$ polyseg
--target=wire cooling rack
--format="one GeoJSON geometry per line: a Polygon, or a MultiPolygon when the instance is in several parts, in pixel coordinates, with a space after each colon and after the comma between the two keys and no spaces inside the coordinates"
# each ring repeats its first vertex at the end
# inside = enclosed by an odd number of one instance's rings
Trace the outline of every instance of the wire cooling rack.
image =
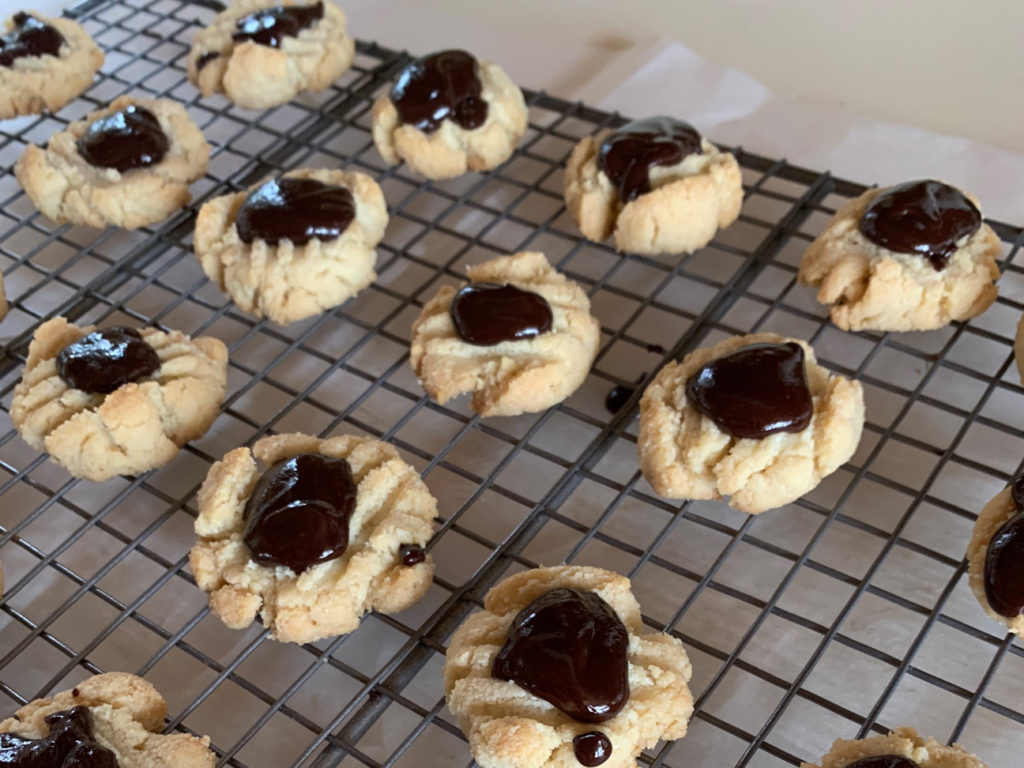
{"type": "Polygon", "coordinates": [[[521,568],[564,561],[613,568],[631,577],[649,626],[681,637],[693,661],[696,711],[688,737],[644,754],[647,764],[693,768],[789,766],[820,757],[832,740],[909,724],[941,740],[961,741],[995,768],[1017,765],[1024,746],[1024,651],[981,612],[967,586],[963,553],[977,509],[1005,484],[1024,452],[1024,395],[1012,363],[1011,339],[1024,294],[1019,228],[994,224],[1005,243],[1000,300],[981,318],[927,334],[840,333],[795,278],[799,255],[837,206],[864,187],[737,149],[747,193],[742,218],[707,247],[672,264],[627,255],[581,240],[561,201],[562,167],[575,141],[621,120],[604,112],[530,92],[530,131],[512,159],[493,173],[428,184],[382,162],[370,140],[370,104],[409,57],[364,42],[353,67],[332,89],[256,115],[198,95],[183,74],[188,43],[216,6],[171,0],[89,3],[71,11],[108,52],[101,79],[62,113],[0,124],[0,259],[13,309],[0,328],[0,556],[8,581],[0,612],[0,712],[100,671],[127,670],[147,676],[169,700],[169,728],[209,734],[222,766],[371,766],[468,765],[469,748],[443,704],[441,673],[446,640],[497,579],[521,568]],[[210,464],[230,449],[271,432],[362,433],[390,441],[418,468],[440,503],[442,517],[431,547],[438,567],[425,600],[397,617],[368,616],[354,634],[303,647],[273,643],[260,626],[231,632],[211,616],[186,567],[197,490],[210,464]],[[606,394],[697,346],[760,329],[809,339],[826,365],[863,382],[869,409],[864,438],[852,461],[795,504],[754,518],[717,503],[674,503],[657,498],[636,471],[636,395],[614,416],[603,408],[606,394]],[[6,413],[33,329],[58,313],[80,322],[154,324],[222,338],[231,350],[228,397],[213,429],[158,472],[98,484],[76,481],[21,442],[6,413]],[[406,361],[409,328],[422,303],[471,263],[521,249],[538,249],[587,289],[602,323],[603,342],[593,373],[573,398],[544,413],[482,422],[460,403],[441,407],[425,398],[406,361]],[[379,281],[336,311],[285,328],[252,320],[204,279],[189,246],[196,207],[207,199],[300,164],[358,168],[379,179],[391,207],[391,225],[379,252],[379,281]],[[10,173],[24,148],[123,93],[167,96],[184,102],[214,148],[209,174],[194,186],[193,205],[153,228],[130,232],[53,225],[37,213],[10,173]]]}

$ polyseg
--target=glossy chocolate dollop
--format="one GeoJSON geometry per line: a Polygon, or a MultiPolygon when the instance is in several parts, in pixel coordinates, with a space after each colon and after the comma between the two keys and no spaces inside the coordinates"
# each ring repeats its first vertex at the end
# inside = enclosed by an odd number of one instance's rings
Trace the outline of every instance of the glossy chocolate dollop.
{"type": "Polygon", "coordinates": [[[898,755],[881,755],[866,757],[856,761],[845,768],[921,768],[917,762],[909,758],[898,755]]]}
{"type": "Polygon", "coordinates": [[[355,201],[350,191],[345,187],[326,184],[312,179],[287,177],[267,181],[248,195],[237,213],[235,222],[240,239],[247,244],[259,239],[273,246],[286,239],[299,246],[306,245],[311,239],[330,240],[342,235],[355,217],[355,201]]]}
{"type": "Polygon", "coordinates": [[[574,755],[580,764],[589,768],[593,768],[606,762],[612,753],[612,743],[606,735],[597,731],[593,731],[575,736],[573,742],[574,755]]]}
{"type": "Polygon", "coordinates": [[[780,344],[762,343],[747,346],[702,366],[686,382],[686,397],[722,430],[735,437],[757,439],[779,432],[800,432],[808,425],[813,415],[813,401],[807,382],[803,347],[793,342],[780,344]]]}
{"type": "Polygon", "coordinates": [[[196,61],[196,67],[197,71],[201,70],[213,61],[220,57],[220,53],[216,52],[206,52],[199,56],[196,61]]]}
{"type": "Polygon", "coordinates": [[[251,41],[264,46],[279,48],[284,38],[297,36],[302,30],[310,27],[322,18],[324,14],[323,1],[310,5],[275,6],[258,10],[239,18],[236,23],[236,27],[232,37],[235,42],[251,41]]]}
{"type": "Polygon", "coordinates": [[[937,271],[943,269],[963,238],[973,235],[980,227],[982,222],[980,211],[964,194],[954,187],[934,180],[924,180],[897,185],[883,192],[873,199],[861,218],[860,231],[871,242],[895,252],[917,254],[928,260],[937,271]]]}
{"type": "Polygon", "coordinates": [[[136,105],[130,105],[124,109],[94,121],[78,141],[77,148],[80,155],[94,167],[112,168],[122,172],[133,169],[147,167],[157,164],[163,159],[171,143],[154,114],[144,107],[136,105]]]}
{"type": "Polygon", "coordinates": [[[624,385],[616,385],[607,395],[604,403],[606,410],[613,414],[618,413],[626,404],[636,391],[635,387],[624,385]]]}
{"type": "Polygon", "coordinates": [[[1014,478],[1010,486],[1011,496],[1017,513],[1004,523],[991,538],[987,549],[983,577],[986,599],[997,614],[1009,618],[1013,618],[1024,613],[1024,473],[1014,478]]]}
{"type": "Polygon", "coordinates": [[[109,394],[125,384],[142,380],[151,376],[159,370],[161,363],[156,352],[135,329],[117,326],[92,332],[62,349],[56,359],[58,374],[70,387],[90,393],[109,394]]]}
{"type": "Polygon", "coordinates": [[[465,342],[480,346],[492,346],[503,342],[530,339],[550,331],[553,321],[552,311],[547,301],[538,294],[520,289],[510,284],[501,284],[486,282],[476,282],[463,287],[453,297],[449,310],[457,335],[465,342]]]}
{"type": "Polygon", "coordinates": [[[547,701],[569,717],[581,722],[596,723],[612,719],[623,707],[629,699],[628,664],[629,633],[614,610],[599,596],[592,592],[558,587],[535,599],[515,617],[505,642],[493,662],[492,675],[496,679],[512,681],[531,693],[547,701]]]}
{"type": "Polygon", "coordinates": [[[246,505],[244,515],[246,523],[243,539],[254,561],[265,566],[285,566],[298,574],[317,564],[340,557],[348,547],[350,518],[356,506],[357,489],[348,461],[315,453],[304,453],[272,465],[259,479],[246,505]]]}
{"type": "Polygon", "coordinates": [[[483,97],[478,62],[470,53],[460,50],[445,50],[420,59],[406,66],[399,75],[390,93],[390,99],[397,109],[401,122],[429,134],[434,133],[445,119],[450,119],[464,129],[470,130],[480,127],[487,120],[488,106],[483,97]]]}
{"type": "Polygon", "coordinates": [[[598,167],[609,179],[616,188],[621,201],[628,202],[651,190],[650,172],[653,167],[675,165],[691,154],[699,154],[702,150],[700,134],[688,123],[664,115],[628,123],[605,138],[598,151],[598,167]]]}
{"type": "Polygon", "coordinates": [[[399,556],[401,564],[410,567],[426,561],[426,552],[422,546],[414,544],[401,544],[399,548],[399,556]]]}
{"type": "Polygon", "coordinates": [[[0,36],[0,66],[11,67],[17,59],[47,55],[58,56],[61,47],[65,41],[62,35],[52,26],[24,12],[19,12],[13,16],[14,28],[0,36]]]}
{"type": "Polygon", "coordinates": [[[50,732],[46,738],[34,739],[22,737],[9,733],[0,734],[0,766],[15,768],[118,768],[118,763],[113,752],[97,743],[92,732],[91,713],[84,707],[79,706],[65,711],[55,712],[44,718],[50,732]]]}

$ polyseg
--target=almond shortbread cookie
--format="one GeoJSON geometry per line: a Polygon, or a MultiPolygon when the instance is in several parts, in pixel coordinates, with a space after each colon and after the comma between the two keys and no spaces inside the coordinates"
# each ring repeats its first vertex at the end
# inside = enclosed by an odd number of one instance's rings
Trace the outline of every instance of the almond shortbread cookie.
{"type": "Polygon", "coordinates": [[[393,165],[405,161],[415,172],[432,179],[446,179],[464,174],[467,170],[484,171],[494,168],[507,160],[526,131],[528,114],[522,92],[499,66],[477,59],[465,51],[449,50],[436,53],[410,63],[399,75],[389,93],[379,97],[373,108],[373,140],[384,160],[393,165]]]}
{"type": "Polygon", "coordinates": [[[733,154],[720,151],[688,124],[666,116],[633,122],[599,137],[586,137],[577,144],[567,164],[564,181],[566,204],[584,236],[598,243],[613,235],[616,250],[651,255],[688,253],[706,245],[720,228],[728,227],[739,215],[743,197],[741,173],[733,154]]]}
{"type": "Polygon", "coordinates": [[[680,641],[666,634],[643,631],[640,608],[625,577],[594,567],[563,566],[533,569],[506,578],[486,594],[483,611],[470,616],[452,636],[446,655],[444,677],[447,704],[469,740],[471,753],[483,768],[570,768],[603,765],[607,768],[632,768],[640,751],[662,739],[683,738],[694,705],[687,685],[692,668],[680,641]]]}
{"type": "Polygon", "coordinates": [[[0,120],[45,111],[56,112],[88,88],[104,60],[104,54],[82,26],[68,19],[44,16],[33,11],[18,12],[5,21],[5,31],[0,37],[0,120]]]}
{"type": "Polygon", "coordinates": [[[76,476],[99,482],[119,474],[136,474],[168,463],[185,442],[202,436],[216,417],[226,388],[227,351],[222,341],[209,337],[193,339],[177,331],[115,327],[97,330],[92,326],[79,328],[59,316],[42,324],[34,334],[23,375],[15,388],[10,413],[12,422],[24,439],[36,450],[48,451],[52,460],[76,476]]]}
{"type": "Polygon", "coordinates": [[[42,213],[52,220],[98,227],[115,226],[132,229],[161,221],[190,202],[189,185],[205,173],[211,149],[183,106],[169,99],[150,99],[121,96],[104,109],[92,113],[51,137],[46,149],[30,144],[16,163],[15,174],[22,187],[42,213]]]}
{"type": "Polygon", "coordinates": [[[248,191],[216,198],[203,205],[198,215],[194,240],[194,250],[206,275],[223,289],[241,309],[284,325],[314,315],[343,303],[375,280],[376,248],[389,222],[384,197],[379,185],[364,173],[343,171],[300,169],[251,187],[248,191]]]}
{"type": "Polygon", "coordinates": [[[14,716],[0,722],[0,747],[4,764],[40,766],[118,766],[122,768],[213,768],[216,762],[215,755],[209,748],[209,737],[197,737],[183,733],[161,734],[167,710],[165,701],[152,685],[142,678],[122,671],[91,676],[70,690],[32,701],[16,711],[14,716]]]}
{"type": "Polygon", "coordinates": [[[410,358],[414,371],[428,394],[441,403],[466,392],[473,393],[472,408],[482,416],[504,416],[541,411],[564,400],[583,383],[597,354],[600,338],[600,324],[590,313],[590,302],[583,288],[555,271],[540,252],[525,252],[497,258],[466,269],[471,282],[458,290],[446,285],[425,306],[413,325],[410,358]]]}
{"type": "Polygon", "coordinates": [[[799,283],[818,288],[817,301],[828,306],[831,319],[840,329],[896,331],[928,330],[977,316],[986,310],[997,297],[999,270],[995,260],[1001,255],[1000,239],[983,220],[978,200],[943,182],[928,180],[869,190],[840,208],[819,237],[806,250],[799,268],[799,283]]]}
{"type": "MultiPolygon", "coordinates": [[[[820,768],[986,768],[985,764],[976,756],[967,752],[960,746],[944,746],[932,739],[922,739],[914,728],[902,727],[885,736],[876,736],[858,740],[836,740],[828,753],[822,759],[820,768]]],[[[819,768],[810,763],[802,763],[800,768],[819,768]]]]}
{"type": "Polygon", "coordinates": [[[228,8],[217,15],[209,26],[197,35],[186,61],[189,81],[198,87],[205,96],[221,92],[235,104],[248,109],[263,109],[288,102],[303,90],[319,92],[327,88],[351,66],[355,53],[354,41],[347,33],[346,15],[329,0],[315,2],[288,0],[235,0],[228,8]]]}
{"type": "Polygon", "coordinates": [[[642,473],[658,495],[675,499],[719,499],[727,495],[731,506],[753,515],[788,503],[805,494],[852,456],[859,442],[865,417],[861,384],[830,373],[816,363],[812,348],[805,342],[765,333],[728,338],[712,347],[693,351],[680,363],[668,363],[642,394],[638,451],[642,473]]]}
{"type": "Polygon", "coordinates": [[[978,515],[966,553],[970,586],[986,613],[995,620],[1006,625],[1010,632],[1020,635],[1024,632],[1024,544],[1024,474],[1016,476],[1010,485],[988,502],[978,515]]]}
{"type": "Polygon", "coordinates": [[[231,629],[244,629],[258,616],[273,638],[282,642],[305,643],[355,630],[366,611],[396,613],[419,601],[431,584],[434,563],[423,549],[431,535],[438,505],[415,469],[403,461],[394,447],[373,439],[345,435],[326,439],[299,434],[285,434],[259,439],[252,448],[234,449],[212,467],[198,495],[199,515],[194,526],[199,539],[190,552],[190,566],[199,588],[208,593],[211,610],[231,629]]]}

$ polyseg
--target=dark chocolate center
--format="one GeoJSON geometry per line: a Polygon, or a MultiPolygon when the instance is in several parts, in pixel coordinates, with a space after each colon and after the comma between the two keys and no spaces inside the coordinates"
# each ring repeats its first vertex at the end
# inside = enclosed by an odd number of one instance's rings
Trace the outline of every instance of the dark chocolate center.
{"type": "Polygon", "coordinates": [[[573,740],[573,748],[575,757],[580,764],[589,768],[603,764],[612,754],[612,743],[605,734],[597,731],[577,735],[573,740]]]}
{"type": "Polygon", "coordinates": [[[402,122],[429,134],[435,132],[445,119],[449,119],[468,131],[477,128],[487,120],[488,104],[483,98],[478,62],[470,53],[460,50],[447,50],[427,56],[408,65],[399,75],[389,95],[402,122]]]}
{"type": "Polygon", "coordinates": [[[161,365],[159,357],[153,348],[143,340],[139,332],[131,328],[116,326],[95,331],[70,344],[60,351],[56,359],[58,374],[70,387],[90,393],[109,394],[124,385],[150,377],[158,371],[161,365]]]}
{"type": "Polygon", "coordinates": [[[862,758],[846,766],[846,768],[921,768],[919,764],[915,761],[906,757],[898,755],[881,755],[862,758]]]}
{"type": "Polygon", "coordinates": [[[450,305],[449,312],[459,337],[468,343],[480,346],[491,346],[503,342],[530,339],[549,331],[552,327],[553,317],[550,305],[541,295],[512,286],[486,282],[477,282],[463,287],[455,294],[450,305]]]}
{"type": "Polygon", "coordinates": [[[956,188],[933,180],[925,180],[896,185],[875,197],[865,211],[860,223],[860,231],[871,242],[895,252],[917,254],[928,260],[937,271],[944,268],[962,239],[973,234],[980,228],[982,221],[978,208],[956,188]]]}
{"type": "Polygon", "coordinates": [[[1004,523],[992,537],[987,548],[984,572],[984,586],[987,600],[996,613],[1007,618],[1013,618],[1024,613],[1024,472],[1011,482],[1011,496],[1017,513],[1004,523]]]}
{"type": "Polygon", "coordinates": [[[272,465],[259,479],[246,505],[244,515],[246,522],[244,541],[254,561],[265,566],[285,566],[298,574],[317,564],[340,557],[348,547],[350,518],[356,506],[357,489],[348,461],[315,453],[304,453],[272,465]]]}
{"type": "Polygon", "coordinates": [[[65,41],[63,37],[55,28],[24,12],[19,12],[13,16],[14,28],[0,36],[0,66],[11,67],[16,59],[49,55],[58,56],[61,47],[65,41]]]}
{"type": "Polygon", "coordinates": [[[0,734],[0,765],[12,768],[118,768],[118,763],[113,752],[97,743],[93,735],[91,715],[86,707],[78,706],[69,710],[51,713],[44,719],[49,728],[48,737],[32,739],[9,733],[0,734]]]}
{"type": "Polygon", "coordinates": [[[308,6],[274,6],[256,11],[238,19],[232,37],[235,42],[251,41],[264,46],[279,48],[284,38],[297,36],[301,30],[308,28],[324,17],[323,1],[308,6]]]}
{"type": "Polygon", "coordinates": [[[675,165],[691,154],[698,154],[702,152],[701,136],[691,124],[669,117],[662,116],[631,122],[606,137],[599,148],[598,165],[617,189],[621,201],[628,202],[651,190],[650,172],[653,167],[675,165]]]}
{"type": "Polygon", "coordinates": [[[332,240],[343,234],[355,216],[355,201],[350,191],[345,187],[321,183],[312,179],[283,177],[266,182],[248,195],[236,215],[236,227],[241,240],[249,244],[258,239],[274,246],[283,240],[289,240],[296,246],[306,245],[311,239],[332,240]]]}
{"type": "Polygon", "coordinates": [[[77,143],[78,152],[88,162],[96,167],[113,168],[122,172],[133,169],[155,165],[163,159],[170,145],[169,139],[162,129],[158,120],[151,112],[142,106],[130,105],[122,110],[98,119],[89,126],[77,143]]]}
{"type": "Polygon", "coordinates": [[[757,439],[779,432],[801,432],[809,423],[813,414],[813,401],[806,378],[804,351],[799,344],[788,342],[781,344],[761,343],[747,346],[702,366],[686,382],[686,397],[722,430],[735,437],[757,439]]]}
{"type": "Polygon", "coordinates": [[[201,70],[210,63],[220,57],[220,52],[206,52],[199,56],[196,61],[196,67],[197,71],[201,70]]]}
{"type": "Polygon", "coordinates": [[[547,701],[566,715],[578,721],[593,723],[603,722],[617,715],[629,699],[628,662],[629,640],[627,630],[613,609],[599,596],[592,592],[566,588],[557,588],[535,599],[515,617],[506,640],[493,663],[492,674],[496,679],[512,681],[534,695],[547,701]]]}
{"type": "Polygon", "coordinates": [[[399,556],[401,564],[405,566],[413,566],[425,561],[426,557],[426,553],[422,546],[414,544],[401,544],[399,548],[399,556]]]}

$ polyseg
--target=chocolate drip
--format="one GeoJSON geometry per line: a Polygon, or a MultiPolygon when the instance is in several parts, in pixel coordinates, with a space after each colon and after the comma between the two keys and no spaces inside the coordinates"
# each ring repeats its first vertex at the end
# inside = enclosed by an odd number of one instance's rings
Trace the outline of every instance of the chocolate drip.
{"type": "Polygon", "coordinates": [[[162,161],[171,143],[156,117],[146,108],[136,105],[130,105],[123,109],[94,121],[78,141],[77,148],[80,155],[94,167],[113,168],[121,172],[154,165],[162,161]]]}
{"type": "Polygon", "coordinates": [[[238,211],[235,221],[240,240],[248,244],[258,239],[272,245],[286,239],[298,246],[306,245],[311,239],[332,240],[342,235],[355,217],[355,201],[350,191],[343,186],[331,185],[307,178],[283,177],[266,182],[248,195],[238,211]]]}
{"type": "Polygon", "coordinates": [[[627,630],[613,609],[599,596],[592,592],[566,588],[557,588],[535,599],[515,617],[505,642],[493,662],[492,675],[495,679],[512,681],[534,695],[547,701],[569,717],[587,723],[605,722],[619,713],[629,698],[628,665],[629,638],[627,630]]]}
{"type": "Polygon", "coordinates": [[[598,167],[609,179],[616,188],[621,202],[628,202],[651,190],[650,172],[654,167],[675,165],[691,154],[699,154],[702,150],[701,135],[689,124],[670,117],[660,116],[629,123],[606,137],[599,148],[598,157],[598,167]]]}
{"type": "Polygon", "coordinates": [[[238,19],[232,37],[235,42],[251,41],[268,47],[279,48],[284,38],[297,36],[302,30],[310,27],[323,18],[324,12],[323,1],[307,6],[275,6],[258,10],[238,19]]]}
{"type": "Polygon", "coordinates": [[[788,342],[781,344],[760,343],[747,346],[702,366],[686,382],[686,396],[699,411],[710,418],[720,429],[737,438],[759,439],[778,432],[800,432],[809,424],[813,414],[813,401],[806,378],[804,351],[799,344],[788,342]]]}
{"type": "Polygon", "coordinates": [[[197,71],[201,71],[206,66],[213,61],[220,57],[220,52],[206,52],[199,56],[196,61],[196,67],[197,71]]]}
{"type": "Polygon", "coordinates": [[[983,577],[986,599],[996,613],[1007,618],[1014,618],[1024,613],[1024,472],[1012,481],[1010,490],[1016,513],[999,528],[990,540],[987,549],[983,577]]]}
{"type": "Polygon", "coordinates": [[[423,562],[426,560],[426,553],[422,546],[414,544],[401,544],[399,548],[399,557],[402,565],[411,567],[423,562]]]}
{"type": "Polygon", "coordinates": [[[433,54],[411,63],[403,69],[390,93],[390,98],[398,112],[401,122],[429,134],[434,133],[445,119],[450,119],[464,129],[470,130],[480,127],[487,120],[488,106],[483,97],[478,62],[470,53],[460,50],[448,50],[433,54]]]}
{"type": "Polygon", "coordinates": [[[61,48],[65,41],[62,35],[52,26],[24,12],[19,12],[13,16],[14,28],[0,36],[0,66],[12,67],[16,59],[49,55],[58,56],[61,48]]]}
{"type": "Polygon", "coordinates": [[[606,762],[612,753],[612,743],[606,735],[597,731],[593,731],[575,736],[573,742],[574,755],[580,764],[589,768],[593,768],[606,762]]]}
{"type": "Polygon", "coordinates": [[[78,706],[69,710],[52,713],[44,718],[49,728],[48,736],[38,739],[25,738],[11,733],[0,734],[0,765],[12,768],[118,768],[118,763],[113,752],[97,743],[92,732],[92,716],[86,707],[78,706]]]}
{"type": "Polygon", "coordinates": [[[921,768],[917,762],[909,758],[898,755],[879,755],[862,758],[848,765],[846,768],[921,768]]]}
{"type": "Polygon", "coordinates": [[[518,288],[510,284],[503,285],[489,282],[476,282],[463,287],[453,297],[449,310],[457,335],[465,342],[480,346],[492,346],[503,342],[530,339],[550,331],[553,323],[553,316],[550,306],[544,298],[538,294],[518,288]]]}
{"type": "Polygon", "coordinates": [[[936,271],[944,269],[961,240],[972,235],[980,228],[982,221],[980,211],[965,195],[952,186],[934,180],[924,180],[897,185],[884,191],[871,201],[860,221],[860,230],[867,239],[883,248],[902,253],[918,254],[929,261],[936,271]]]}
{"type": "Polygon", "coordinates": [[[298,574],[317,564],[337,558],[344,554],[349,542],[349,522],[356,505],[357,489],[350,466],[346,460],[315,453],[305,453],[274,464],[260,477],[246,504],[244,515],[246,525],[243,538],[254,561],[265,566],[285,566],[298,574]]]}
{"type": "Polygon", "coordinates": [[[108,394],[127,384],[151,377],[160,369],[161,363],[156,351],[143,340],[139,332],[131,328],[117,326],[95,331],[70,344],[60,351],[56,359],[58,374],[70,387],[89,393],[108,394]]]}

